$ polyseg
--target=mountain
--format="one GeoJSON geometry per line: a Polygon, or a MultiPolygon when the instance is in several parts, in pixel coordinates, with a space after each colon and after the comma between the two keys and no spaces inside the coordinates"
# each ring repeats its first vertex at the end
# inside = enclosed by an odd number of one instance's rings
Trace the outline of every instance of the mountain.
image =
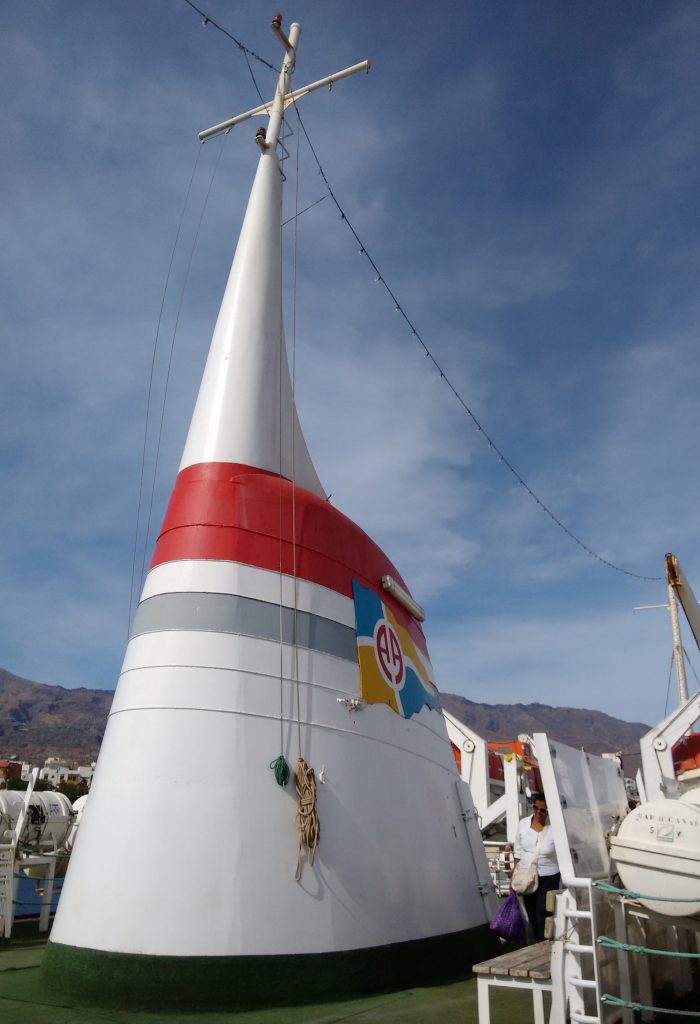
{"type": "Polygon", "coordinates": [[[590,753],[638,750],[639,738],[651,727],[637,722],[630,723],[610,716],[601,712],[578,708],[554,707],[538,703],[509,705],[501,704],[493,705],[473,702],[461,696],[441,693],[441,703],[444,708],[479,734],[490,740],[513,739],[520,733],[546,732],[550,738],[573,747],[583,747],[590,753]]]}
{"type": "Polygon", "coordinates": [[[639,738],[651,729],[648,725],[637,722],[632,723],[618,719],[601,712],[580,708],[554,707],[538,703],[509,705],[501,704],[493,705],[473,702],[464,697],[452,694],[441,694],[441,704],[445,709],[480,735],[490,740],[513,740],[521,733],[546,732],[549,738],[575,748],[584,747],[588,753],[619,752],[624,753],[623,762],[626,775],[633,775],[639,766],[639,738]]]}
{"type": "MultiPolygon", "coordinates": [[[[48,756],[62,756],[81,763],[89,763],[97,757],[113,695],[112,691],[81,688],[74,689],[34,682],[0,668],[0,759],[15,758],[41,763],[48,756]]],[[[473,702],[462,696],[444,693],[441,697],[442,706],[479,734],[490,740],[516,738],[519,733],[547,732],[550,737],[573,747],[583,747],[591,753],[610,751],[638,752],[638,740],[650,728],[642,723],[629,723],[596,711],[574,708],[559,708],[541,704],[493,705],[473,702]]]]}
{"type": "Polygon", "coordinates": [[[14,758],[41,764],[47,756],[62,756],[82,764],[94,762],[99,750],[114,692],[81,688],[73,689],[39,683],[18,676],[0,668],[0,759],[14,758]]]}

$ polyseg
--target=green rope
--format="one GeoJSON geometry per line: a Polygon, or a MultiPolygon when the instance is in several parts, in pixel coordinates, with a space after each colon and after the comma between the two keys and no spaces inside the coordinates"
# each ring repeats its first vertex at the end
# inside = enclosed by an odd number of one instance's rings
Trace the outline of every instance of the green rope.
{"type": "Polygon", "coordinates": [[[680,952],[649,948],[642,946],[620,942],[612,938],[605,936],[601,936],[596,940],[600,945],[610,949],[619,949],[634,953],[659,955],[676,957],[700,959],[700,953],[686,952],[680,952]]]}
{"type": "Polygon", "coordinates": [[[657,1007],[645,1005],[638,1002],[626,1000],[608,994],[604,994],[600,997],[602,1002],[612,1006],[622,1007],[632,1009],[638,1012],[650,1012],[682,1016],[687,1017],[700,1018],[700,1012],[674,1009],[657,1007]]]}
{"type": "Polygon", "coordinates": [[[276,783],[282,787],[287,785],[290,779],[291,773],[289,766],[286,761],[283,754],[280,754],[278,758],[272,761],[269,766],[274,771],[276,783]]]}
{"type": "Polygon", "coordinates": [[[700,897],[669,897],[645,895],[626,889],[617,887],[602,881],[593,881],[593,886],[604,892],[622,895],[624,897],[634,899],[650,900],[659,902],[700,903],[700,897]]]}

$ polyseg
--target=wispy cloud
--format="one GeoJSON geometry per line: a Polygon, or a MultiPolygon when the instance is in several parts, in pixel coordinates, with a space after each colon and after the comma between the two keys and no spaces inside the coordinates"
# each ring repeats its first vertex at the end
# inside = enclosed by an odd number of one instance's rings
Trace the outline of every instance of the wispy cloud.
{"type": "MultiPolygon", "coordinates": [[[[698,431],[697,281],[700,74],[696,58],[700,18],[694,2],[623,10],[596,3],[594,23],[582,32],[583,13],[505,4],[506,17],[440,0],[427,22],[415,4],[399,18],[367,3],[318,5],[299,0],[303,27],[298,84],[370,56],[372,75],[308,100],[301,113],[343,207],[446,372],[527,481],[576,534],[610,560],[643,573],[660,572],[665,549],[677,549],[689,577],[699,579],[695,437],[698,431]]],[[[1,462],[4,500],[0,509],[3,660],[11,670],[64,684],[113,685],[123,651],[146,386],[162,289],[199,130],[258,101],[247,67],[233,47],[178,6],[156,0],[148,5],[38,4],[23,8],[3,38],[1,130],[8,143],[0,175],[4,199],[1,462]]],[[[664,597],[663,585],[640,583],[599,567],[548,520],[486,446],[396,312],[328,199],[299,221],[296,339],[299,413],[319,472],[335,503],[382,544],[429,613],[427,629],[439,683],[476,699],[591,704],[622,715],[633,693],[636,719],[658,720],[669,652],[662,612],[647,629],[629,609],[664,597]]],[[[174,354],[154,504],[153,529],[158,525],[178,462],[254,166],[253,125],[243,125],[226,139],[193,258],[174,354]]],[[[150,482],[167,358],[184,273],[220,143],[209,143],[202,151],[176,258],[157,360],[146,477],[150,482]]],[[[278,58],[265,22],[211,0],[211,13],[268,57],[278,58]]],[[[302,139],[299,206],[319,198],[324,186],[302,139]]],[[[297,134],[289,139],[287,214],[293,211],[297,134]]],[[[287,328],[291,344],[291,229],[286,229],[287,328]]],[[[254,64],[264,95],[275,77],[254,64]]]]}

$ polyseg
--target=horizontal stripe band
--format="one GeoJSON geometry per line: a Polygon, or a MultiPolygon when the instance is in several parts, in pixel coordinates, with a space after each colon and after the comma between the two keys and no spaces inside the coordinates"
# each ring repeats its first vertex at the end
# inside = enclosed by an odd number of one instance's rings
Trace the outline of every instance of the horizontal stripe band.
{"type": "Polygon", "coordinates": [[[353,579],[377,593],[427,657],[427,647],[421,627],[392,595],[382,590],[381,577],[389,575],[408,591],[407,585],[383,551],[351,520],[315,494],[279,476],[237,464],[209,463],[187,466],[178,475],[150,567],[185,559],[239,562],[318,584],[351,599],[353,579]]]}
{"type": "MultiPolygon", "coordinates": [[[[498,939],[485,923],[459,932],[406,941],[383,946],[308,954],[176,957],[112,952],[48,941],[42,962],[41,983],[45,998],[62,1007],[68,997],[71,1005],[158,1011],[191,1008],[201,1013],[203,1009],[224,1007],[227,1015],[239,1010],[276,1006],[307,1006],[312,1002],[347,1000],[365,994],[407,987],[430,986],[464,974],[473,962],[498,953],[498,939]]],[[[302,1019],[298,1012],[291,1012],[288,1019],[302,1019]]],[[[339,1007],[347,1017],[348,1006],[339,1007]]],[[[325,1019],[339,1019],[335,1012],[325,1019]]]]}
{"type": "Polygon", "coordinates": [[[203,593],[234,594],[278,605],[297,608],[354,628],[355,624],[354,601],[330,589],[297,577],[280,575],[279,571],[264,569],[240,562],[185,559],[160,564],[148,573],[140,601],[160,594],[192,592],[203,593]]]}
{"type": "Polygon", "coordinates": [[[156,595],[140,603],[130,634],[130,639],[147,633],[174,630],[188,630],[235,634],[275,641],[280,641],[280,619],[282,642],[332,655],[353,662],[357,660],[355,629],[321,616],[297,610],[295,631],[295,609],[237,595],[188,592],[156,595]]]}

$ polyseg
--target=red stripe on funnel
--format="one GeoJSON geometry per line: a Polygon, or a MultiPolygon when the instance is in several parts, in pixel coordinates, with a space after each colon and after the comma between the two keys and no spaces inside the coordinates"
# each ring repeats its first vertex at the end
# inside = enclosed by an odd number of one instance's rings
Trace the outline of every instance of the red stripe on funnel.
{"type": "Polygon", "coordinates": [[[420,625],[380,587],[382,575],[389,574],[407,590],[396,569],[379,547],[354,523],[323,499],[277,475],[247,466],[225,463],[204,463],[187,467],[179,473],[156,545],[151,567],[174,560],[197,559],[235,561],[299,577],[352,598],[352,579],[375,590],[410,632],[415,642],[427,654],[426,645],[420,625]],[[296,549],[292,543],[292,521],[296,524],[296,549]],[[282,542],[280,546],[280,515],[282,542]]]}

